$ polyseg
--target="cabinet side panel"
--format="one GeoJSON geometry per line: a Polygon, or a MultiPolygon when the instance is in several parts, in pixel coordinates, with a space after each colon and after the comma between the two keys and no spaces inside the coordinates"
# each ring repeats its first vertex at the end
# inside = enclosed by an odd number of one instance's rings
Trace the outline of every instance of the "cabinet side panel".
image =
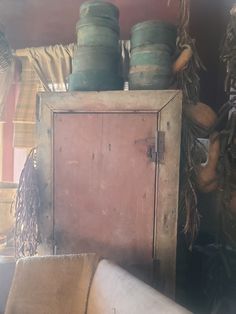
{"type": "Polygon", "coordinates": [[[158,284],[159,288],[169,296],[174,298],[175,292],[176,262],[177,230],[178,210],[179,186],[180,147],[181,139],[181,126],[182,112],[181,93],[179,96],[162,110],[159,115],[158,130],[165,134],[164,153],[164,159],[158,166],[157,190],[156,221],[155,235],[154,254],[159,270],[159,279],[158,284]]]}

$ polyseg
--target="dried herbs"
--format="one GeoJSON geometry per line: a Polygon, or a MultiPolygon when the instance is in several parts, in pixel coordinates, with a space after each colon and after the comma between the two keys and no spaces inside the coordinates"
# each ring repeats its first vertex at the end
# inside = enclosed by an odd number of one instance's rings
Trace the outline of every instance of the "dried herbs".
{"type": "MultiPolygon", "coordinates": [[[[181,153],[181,165],[180,200],[179,212],[180,218],[180,223],[183,222],[185,235],[190,248],[192,247],[193,242],[197,235],[200,223],[200,217],[198,209],[197,196],[196,192],[197,188],[195,179],[197,166],[199,165],[199,161],[194,158],[200,153],[199,150],[203,148],[198,140],[199,134],[205,133],[203,129],[184,115],[183,119],[181,153]]],[[[177,82],[178,88],[182,89],[183,93],[183,104],[185,107],[192,104],[196,104],[199,100],[200,82],[198,72],[203,67],[197,52],[195,45],[195,40],[190,37],[189,30],[190,4],[190,0],[180,0],[180,19],[178,31],[177,46],[180,52],[187,46],[192,48],[192,57],[185,68],[177,73],[177,82]]]]}
{"type": "Polygon", "coordinates": [[[219,164],[218,163],[219,183],[220,203],[221,233],[220,237],[222,241],[236,249],[236,217],[235,213],[231,211],[230,204],[231,199],[232,195],[232,192],[236,191],[236,148],[236,97],[234,97],[224,105],[220,111],[220,116],[231,115],[225,126],[220,132],[221,150],[219,164]]]}
{"type": "Polygon", "coordinates": [[[38,184],[36,168],[36,151],[37,150],[33,149],[28,156],[23,170],[21,174],[17,193],[16,202],[16,214],[15,237],[15,243],[16,257],[32,256],[36,255],[39,242],[38,215],[40,205],[40,201],[38,184]]]}
{"type": "Polygon", "coordinates": [[[183,71],[178,72],[177,79],[178,87],[183,90],[183,99],[184,103],[196,103],[199,99],[200,83],[200,79],[198,74],[199,70],[203,67],[195,45],[195,40],[190,36],[189,31],[190,7],[190,0],[180,0],[180,18],[178,30],[177,47],[180,52],[187,47],[190,47],[192,51],[192,57],[183,71]]]}
{"type": "Polygon", "coordinates": [[[231,11],[231,16],[226,32],[221,51],[221,59],[226,66],[227,74],[226,72],[225,86],[225,90],[229,95],[231,88],[236,89],[236,15],[234,7],[231,11]]]}

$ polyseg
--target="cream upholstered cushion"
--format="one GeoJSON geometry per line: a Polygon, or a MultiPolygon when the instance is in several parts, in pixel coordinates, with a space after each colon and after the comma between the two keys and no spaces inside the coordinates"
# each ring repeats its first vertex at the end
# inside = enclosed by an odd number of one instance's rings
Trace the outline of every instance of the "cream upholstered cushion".
{"type": "Polygon", "coordinates": [[[98,266],[92,282],[89,297],[87,314],[188,314],[190,312],[141,281],[133,276],[123,269],[109,261],[105,260],[101,260],[98,266]]]}
{"type": "Polygon", "coordinates": [[[14,257],[10,257],[0,256],[0,314],[2,314],[4,313],[7,300],[12,281],[14,273],[15,267],[15,261],[14,257]]]}
{"type": "Polygon", "coordinates": [[[17,262],[16,269],[8,299],[5,314],[85,314],[86,310],[88,293],[91,281],[100,258],[94,254],[82,254],[80,255],[52,256],[40,257],[34,257],[21,259],[17,262]]]}

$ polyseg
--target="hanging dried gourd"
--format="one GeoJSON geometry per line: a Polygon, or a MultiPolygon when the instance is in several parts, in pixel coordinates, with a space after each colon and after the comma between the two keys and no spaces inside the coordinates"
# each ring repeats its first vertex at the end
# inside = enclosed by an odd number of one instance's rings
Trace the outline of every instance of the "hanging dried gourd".
{"type": "Polygon", "coordinates": [[[181,71],[182,71],[187,68],[188,64],[190,61],[192,57],[193,53],[193,51],[190,45],[184,44],[181,48],[182,51],[180,55],[175,62],[172,69],[174,74],[176,74],[181,71]]]}
{"type": "Polygon", "coordinates": [[[185,104],[184,109],[184,113],[186,117],[187,118],[194,124],[199,127],[199,132],[198,137],[204,137],[209,135],[212,128],[213,128],[217,121],[217,115],[213,109],[209,106],[201,102],[197,102],[196,104],[185,104]]]}

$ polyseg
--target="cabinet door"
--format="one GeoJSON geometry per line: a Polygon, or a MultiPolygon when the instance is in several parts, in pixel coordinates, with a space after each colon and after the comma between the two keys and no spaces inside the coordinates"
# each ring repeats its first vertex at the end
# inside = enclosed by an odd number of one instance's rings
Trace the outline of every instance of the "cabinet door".
{"type": "Polygon", "coordinates": [[[156,171],[156,164],[148,158],[147,153],[149,145],[154,143],[157,126],[158,113],[90,113],[86,114],[70,113],[59,113],[54,115],[54,238],[58,254],[71,253],[96,252],[123,265],[147,268],[152,264],[153,250],[154,214],[156,171]]]}
{"type": "Polygon", "coordinates": [[[94,251],[117,262],[130,270],[130,265],[142,270],[149,269],[153,260],[155,265],[154,273],[160,289],[169,296],[174,296],[175,290],[176,255],[180,148],[182,107],[182,95],[180,91],[115,91],[97,92],[43,93],[39,95],[37,107],[37,131],[38,135],[37,166],[40,197],[41,204],[38,219],[41,243],[38,249],[39,255],[52,254],[88,252],[94,251]],[[158,147],[158,165],[151,160],[154,156],[158,147]]]}

